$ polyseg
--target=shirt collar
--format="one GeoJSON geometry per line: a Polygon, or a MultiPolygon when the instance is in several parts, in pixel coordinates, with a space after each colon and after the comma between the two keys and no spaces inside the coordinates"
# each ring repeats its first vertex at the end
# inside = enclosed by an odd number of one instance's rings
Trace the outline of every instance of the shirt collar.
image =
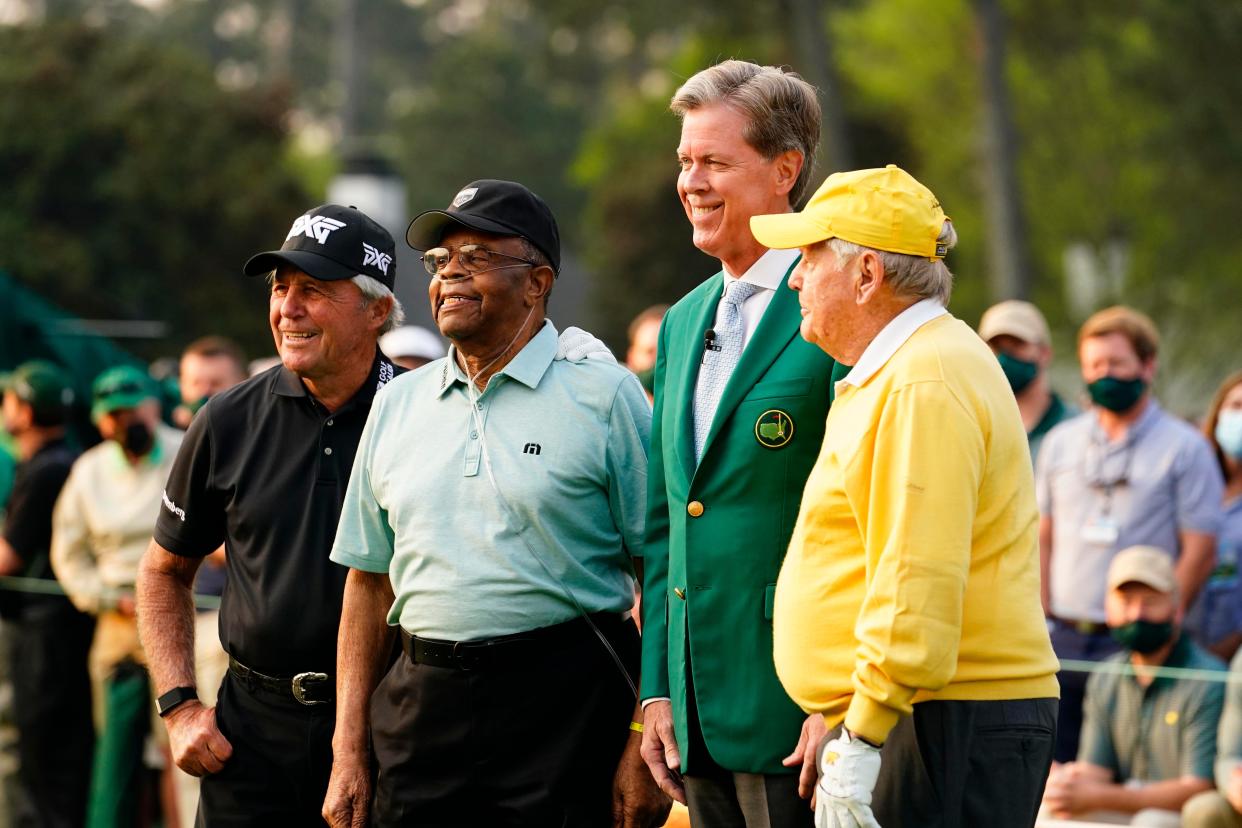
{"type": "MultiPolygon", "coordinates": [[[[506,376],[530,388],[535,389],[555,358],[557,353],[559,333],[551,320],[545,320],[543,327],[516,355],[489,380],[489,389],[497,376],[506,376]]],[[[450,345],[448,353],[443,362],[440,381],[435,396],[441,396],[456,383],[464,385],[469,381],[458,362],[456,345],[450,345]]]]}
{"type": "Polygon", "coordinates": [[[1056,392],[1050,392],[1050,401],[1048,407],[1036,425],[1029,433],[1029,437],[1038,437],[1046,433],[1062,419],[1066,407],[1056,392]]]}
{"type": "Polygon", "coordinates": [[[800,254],[799,249],[768,249],[741,277],[734,277],[722,268],[725,286],[727,287],[738,281],[748,282],[769,290],[775,290],[779,288],[790,269],[800,254]]]}
{"type": "MultiPolygon", "coordinates": [[[[377,347],[370,371],[366,379],[344,407],[357,403],[369,403],[378,391],[399,372],[397,368],[377,347]]],[[[272,394],[288,397],[310,397],[309,393],[301,379],[282,364],[275,369],[270,388],[272,394]]]]}
{"type": "Polygon", "coordinates": [[[934,299],[924,299],[907,308],[891,320],[868,345],[849,373],[838,382],[835,391],[839,394],[845,385],[860,387],[870,380],[913,334],[926,323],[946,314],[944,306],[934,299]]]}
{"type": "MultiPolygon", "coordinates": [[[[1127,430],[1124,437],[1117,445],[1127,445],[1139,441],[1164,413],[1154,397],[1149,396],[1147,404],[1137,420],[1132,423],[1127,430]]],[[[1099,422],[1099,417],[1095,416],[1092,420],[1092,438],[1101,445],[1111,445],[1108,436],[1099,422]]]]}

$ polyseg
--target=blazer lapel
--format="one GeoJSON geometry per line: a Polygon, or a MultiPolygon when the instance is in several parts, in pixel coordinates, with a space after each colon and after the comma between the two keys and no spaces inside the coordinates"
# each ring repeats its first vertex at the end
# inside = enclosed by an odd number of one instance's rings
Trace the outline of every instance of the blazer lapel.
{"type": "Polygon", "coordinates": [[[788,287],[788,279],[800,258],[792,264],[773,296],[756,330],[744,350],[738,363],[723,392],[704,447],[704,456],[710,451],[713,441],[724,423],[756,382],[768,369],[798,332],[801,319],[800,308],[796,293],[788,287]]]}
{"type": "Polygon", "coordinates": [[[680,419],[679,427],[674,430],[677,436],[676,450],[687,484],[693,477],[697,464],[694,449],[694,409],[695,389],[704,351],[704,332],[714,324],[716,311],[723,292],[723,276],[718,272],[710,281],[701,298],[688,309],[687,320],[688,328],[683,332],[685,347],[679,350],[687,355],[684,364],[676,367],[680,372],[676,386],[677,394],[676,406],[673,410],[680,419]]]}

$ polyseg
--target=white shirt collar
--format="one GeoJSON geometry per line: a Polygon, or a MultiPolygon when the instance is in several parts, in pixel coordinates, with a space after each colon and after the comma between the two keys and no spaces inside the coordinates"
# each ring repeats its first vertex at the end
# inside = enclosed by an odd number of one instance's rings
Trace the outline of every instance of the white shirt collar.
{"type": "Polygon", "coordinates": [[[793,265],[800,253],[798,249],[769,249],[761,255],[741,277],[734,277],[722,267],[724,282],[726,289],[735,282],[742,281],[773,291],[779,288],[786,274],[793,265]]]}
{"type": "Polygon", "coordinates": [[[911,306],[892,319],[867,346],[857,362],[845,377],[837,382],[835,391],[839,394],[845,384],[860,387],[879,371],[906,341],[924,324],[946,314],[946,309],[936,299],[924,299],[911,306]]]}

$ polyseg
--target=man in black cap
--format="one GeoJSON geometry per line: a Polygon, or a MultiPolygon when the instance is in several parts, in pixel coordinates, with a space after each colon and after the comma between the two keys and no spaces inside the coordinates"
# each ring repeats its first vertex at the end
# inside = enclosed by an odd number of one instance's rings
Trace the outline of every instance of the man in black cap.
{"type": "Polygon", "coordinates": [[[138,593],[141,632],[175,760],[186,772],[203,777],[198,824],[210,826],[317,825],[331,764],[336,636],[346,571],[327,560],[356,447],[375,395],[399,370],[376,348],[378,336],[400,323],[403,313],[392,293],[395,275],[394,241],[382,227],[356,209],[324,204],[296,219],[281,249],[254,256],[244,267],[248,276],[266,274],[270,285],[269,318],[282,364],[211,398],[193,419],[167,483],[153,540],[142,563],[138,593]],[[220,639],[231,659],[214,709],[198,702],[195,682],[191,588],[200,560],[223,544],[227,550],[227,580],[220,613],[220,639]]]}
{"type": "MultiPolygon", "coordinates": [[[[63,595],[0,592],[0,611],[16,626],[9,669],[13,683],[15,719],[18,731],[19,779],[30,813],[13,814],[17,825],[80,826],[85,818],[94,739],[87,661],[95,624],[93,617],[80,611],[63,595]]],[[[18,575],[55,581],[49,557],[54,506],[78,453],[65,442],[66,424],[74,396],[69,375],[51,363],[32,360],[1,379],[4,426],[14,438],[20,458],[0,540],[0,575],[18,575]]]]}
{"type": "Polygon", "coordinates": [[[636,378],[613,360],[559,360],[559,333],[544,314],[560,262],[557,223],[546,204],[521,184],[483,179],[461,189],[447,210],[423,213],[410,225],[406,241],[424,254],[433,318],[452,345],[449,355],[399,379],[380,397],[359,447],[331,559],[349,567],[338,648],[338,709],[333,774],[323,814],[335,826],[373,825],[646,826],[662,824],[670,806],[639,757],[641,714],[636,704],[638,636],[629,612],[633,599],[635,560],[643,534],[650,410],[636,378]],[[386,658],[399,631],[404,652],[390,668],[386,658]],[[372,807],[369,752],[379,766],[372,807]]]}

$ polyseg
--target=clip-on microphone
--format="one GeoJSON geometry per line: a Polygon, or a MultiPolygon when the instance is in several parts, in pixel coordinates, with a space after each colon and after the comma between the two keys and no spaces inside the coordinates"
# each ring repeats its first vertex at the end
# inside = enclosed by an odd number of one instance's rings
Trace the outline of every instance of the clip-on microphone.
{"type": "Polygon", "coordinates": [[[718,351],[722,350],[722,346],[715,343],[716,335],[714,330],[710,328],[704,332],[704,351],[703,362],[706,362],[707,351],[718,351]]]}

